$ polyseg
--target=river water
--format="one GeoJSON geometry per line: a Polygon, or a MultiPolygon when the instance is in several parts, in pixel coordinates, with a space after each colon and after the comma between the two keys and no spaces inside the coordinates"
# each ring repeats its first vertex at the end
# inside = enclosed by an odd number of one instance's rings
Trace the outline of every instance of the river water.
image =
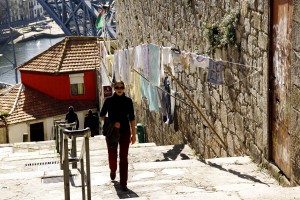
{"type": "MultiPolygon", "coordinates": [[[[52,46],[63,39],[63,37],[59,38],[46,38],[30,41],[15,44],[15,48],[17,65],[18,66],[29,60],[40,53],[46,50],[50,47],[52,46]]],[[[1,45],[0,48],[0,54],[4,54],[0,57],[0,82],[2,82],[10,84],[15,84],[16,82],[15,72],[12,62],[13,64],[13,56],[12,45],[1,45]]],[[[18,73],[18,82],[21,82],[19,71],[18,73]]]]}

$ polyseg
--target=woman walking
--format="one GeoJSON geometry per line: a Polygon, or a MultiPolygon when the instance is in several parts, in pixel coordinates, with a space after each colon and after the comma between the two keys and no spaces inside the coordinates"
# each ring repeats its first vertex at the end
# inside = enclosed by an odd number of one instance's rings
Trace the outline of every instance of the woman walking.
{"type": "Polygon", "coordinates": [[[118,131],[113,131],[113,133],[117,132],[119,135],[118,143],[117,145],[110,145],[110,137],[115,137],[112,135],[106,137],[107,146],[108,150],[108,155],[110,171],[110,176],[111,180],[114,180],[116,176],[117,164],[118,152],[118,144],[120,144],[119,153],[119,164],[120,182],[120,186],[121,190],[126,191],[128,190],[127,186],[128,174],[128,159],[129,143],[134,144],[136,141],[135,118],[133,104],[132,99],[126,96],[124,92],[125,88],[125,85],[123,81],[118,82],[114,83],[114,94],[106,99],[102,107],[100,114],[101,119],[104,121],[104,126],[107,124],[113,124],[114,129],[118,131]],[[108,112],[108,118],[105,117],[108,112]]]}

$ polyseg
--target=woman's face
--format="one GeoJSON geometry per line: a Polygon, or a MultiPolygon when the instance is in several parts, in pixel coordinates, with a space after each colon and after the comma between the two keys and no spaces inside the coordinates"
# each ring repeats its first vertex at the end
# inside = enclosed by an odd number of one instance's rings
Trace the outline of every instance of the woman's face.
{"type": "Polygon", "coordinates": [[[122,83],[117,83],[114,87],[114,89],[116,93],[118,96],[122,96],[124,92],[125,87],[124,86],[122,83]]]}

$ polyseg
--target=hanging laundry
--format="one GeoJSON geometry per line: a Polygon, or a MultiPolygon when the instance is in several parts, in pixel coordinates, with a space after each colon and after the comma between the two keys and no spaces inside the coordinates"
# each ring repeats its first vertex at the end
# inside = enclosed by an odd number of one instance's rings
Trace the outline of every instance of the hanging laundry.
{"type": "Polygon", "coordinates": [[[114,60],[113,71],[112,69],[113,73],[112,75],[113,79],[113,80],[118,81],[120,81],[121,80],[120,73],[119,57],[119,50],[115,50],[114,53],[114,60]]]}
{"type": "Polygon", "coordinates": [[[141,88],[140,81],[141,83],[140,79],[143,79],[138,73],[134,72],[133,75],[134,79],[133,77],[133,94],[134,100],[139,106],[141,102],[141,88]]]}
{"type": "Polygon", "coordinates": [[[128,55],[127,59],[128,65],[130,69],[134,67],[134,52],[135,54],[134,48],[128,48],[128,55]]]}
{"type": "Polygon", "coordinates": [[[202,55],[198,55],[195,53],[191,53],[189,57],[190,61],[190,67],[193,67],[198,68],[196,67],[207,69],[209,65],[209,60],[210,60],[209,58],[202,55]]]}
{"type": "Polygon", "coordinates": [[[190,53],[183,51],[182,51],[180,55],[181,64],[184,66],[184,70],[185,69],[189,68],[189,64],[190,66],[189,61],[190,61],[189,56],[190,53]]]}
{"type": "Polygon", "coordinates": [[[100,59],[101,59],[100,66],[100,72],[102,85],[110,85],[110,82],[108,77],[109,77],[107,62],[106,55],[107,57],[107,52],[103,41],[101,41],[100,44],[100,56],[101,54],[100,59]]]}
{"type": "Polygon", "coordinates": [[[107,69],[109,76],[111,76],[112,78],[113,70],[112,72],[113,68],[114,60],[114,55],[107,55],[106,57],[107,69]]]}
{"type": "Polygon", "coordinates": [[[163,85],[164,83],[164,89],[166,92],[165,91],[164,96],[163,98],[165,99],[166,111],[165,115],[163,115],[163,121],[168,124],[169,124],[171,116],[171,95],[170,97],[171,92],[170,85],[170,81],[168,76],[167,75],[164,79],[163,85]]]}
{"type": "Polygon", "coordinates": [[[140,80],[140,87],[141,95],[142,97],[148,99],[149,101],[149,83],[145,78],[141,77],[140,80]]]}
{"type": "Polygon", "coordinates": [[[157,93],[156,86],[155,86],[151,84],[149,84],[149,97],[148,101],[149,105],[149,109],[150,111],[154,111],[158,112],[159,110],[159,105],[157,97],[157,93]]]}
{"type": "Polygon", "coordinates": [[[211,60],[209,61],[208,76],[208,82],[212,83],[213,84],[223,84],[223,65],[222,61],[215,61],[211,60]]]}
{"type": "Polygon", "coordinates": [[[142,69],[142,64],[143,66],[142,61],[142,46],[140,45],[138,46],[136,46],[134,50],[134,68],[137,69],[142,69]]]}
{"type": "Polygon", "coordinates": [[[162,47],[161,52],[161,64],[160,79],[162,79],[166,76],[165,75],[164,65],[173,66],[172,52],[171,47],[162,47]]]}
{"type": "Polygon", "coordinates": [[[163,116],[167,116],[166,100],[166,99],[164,95],[165,95],[165,91],[162,90],[157,87],[156,86],[157,94],[158,104],[160,113],[164,114],[163,115],[163,116]]]}
{"type": "Polygon", "coordinates": [[[101,41],[100,44],[100,50],[101,54],[100,52],[101,58],[103,60],[101,60],[104,65],[107,66],[107,62],[106,57],[108,53],[107,52],[105,45],[103,41],[101,41]]]}
{"type": "Polygon", "coordinates": [[[148,44],[143,44],[141,48],[142,48],[142,57],[143,73],[144,75],[148,80],[149,76],[149,59],[148,48],[148,44]]]}
{"type": "Polygon", "coordinates": [[[134,55],[135,53],[134,48],[129,48],[128,51],[128,58],[127,58],[129,70],[130,77],[130,81],[129,82],[131,83],[129,83],[131,86],[134,85],[134,73],[136,73],[132,70],[134,67],[134,61],[135,55],[134,55]]]}
{"type": "Polygon", "coordinates": [[[159,86],[160,84],[160,49],[157,45],[151,44],[149,44],[149,81],[156,86],[159,86]]]}
{"type": "Polygon", "coordinates": [[[129,72],[130,73],[128,65],[127,56],[128,58],[128,49],[124,49],[126,50],[120,50],[119,53],[119,60],[120,74],[121,80],[126,84],[124,85],[129,85],[130,80],[130,76],[129,72]]]}

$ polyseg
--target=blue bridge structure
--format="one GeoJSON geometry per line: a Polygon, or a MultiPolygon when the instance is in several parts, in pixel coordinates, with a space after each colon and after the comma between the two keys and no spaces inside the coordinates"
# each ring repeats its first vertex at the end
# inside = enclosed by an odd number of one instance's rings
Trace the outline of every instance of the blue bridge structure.
{"type": "Polygon", "coordinates": [[[49,15],[61,28],[67,36],[102,36],[100,37],[115,39],[116,35],[115,7],[115,1],[111,0],[37,0],[49,15]],[[97,28],[96,22],[100,12],[101,16],[105,18],[104,24],[101,28],[97,28]]]}

